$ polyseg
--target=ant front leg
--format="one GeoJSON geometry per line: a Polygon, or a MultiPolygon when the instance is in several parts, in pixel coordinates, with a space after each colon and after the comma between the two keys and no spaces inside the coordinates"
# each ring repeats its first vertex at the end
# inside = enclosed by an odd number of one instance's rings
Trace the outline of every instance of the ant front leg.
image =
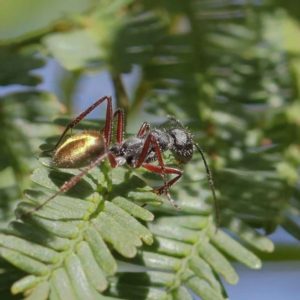
{"type": "Polygon", "coordinates": [[[49,152],[55,150],[59,145],[63,138],[66,134],[68,130],[73,128],[83,119],[99,105],[107,99],[106,123],[105,121],[104,132],[104,134],[107,146],[110,144],[112,132],[112,117],[113,119],[112,112],[112,97],[110,96],[105,96],[97,101],[92,105],[88,108],[71,122],[69,123],[54,147],[48,150],[42,152],[49,152]]]}
{"type": "MultiPolygon", "coordinates": [[[[170,192],[169,194],[169,189],[175,182],[179,180],[183,173],[184,172],[176,168],[166,167],[164,164],[160,148],[157,140],[151,132],[147,137],[143,148],[135,168],[142,166],[151,172],[157,173],[163,177],[164,185],[156,191],[158,195],[165,193],[168,199],[176,209],[180,209],[178,205],[174,201],[171,197],[170,192]],[[144,162],[147,156],[148,151],[151,144],[151,141],[154,146],[155,152],[158,162],[158,166],[147,163],[144,162]],[[167,174],[176,174],[177,176],[168,182],[167,181],[167,174]]],[[[142,127],[140,130],[141,131],[142,127]]]]}
{"type": "Polygon", "coordinates": [[[162,195],[164,193],[166,194],[168,199],[175,208],[179,210],[180,208],[174,201],[171,197],[170,193],[169,192],[169,188],[176,182],[180,179],[183,173],[184,172],[180,170],[175,168],[167,167],[164,166],[164,174],[162,175],[162,169],[161,166],[158,166],[152,165],[148,163],[144,163],[143,166],[144,167],[151,172],[157,173],[161,175],[163,176],[164,182],[164,186],[155,191],[158,195],[162,195]],[[177,176],[168,182],[167,182],[166,178],[166,174],[175,174],[179,175],[177,176]]]}

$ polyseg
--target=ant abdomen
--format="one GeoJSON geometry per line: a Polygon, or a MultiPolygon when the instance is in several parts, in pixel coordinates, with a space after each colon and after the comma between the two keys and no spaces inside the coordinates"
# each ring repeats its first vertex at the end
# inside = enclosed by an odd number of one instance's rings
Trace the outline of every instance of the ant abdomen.
{"type": "Polygon", "coordinates": [[[74,135],[70,137],[62,144],[55,150],[55,154],[53,158],[53,163],[56,167],[63,168],[78,168],[85,167],[88,165],[98,157],[106,152],[105,141],[103,136],[100,132],[89,130],[74,135]]]}

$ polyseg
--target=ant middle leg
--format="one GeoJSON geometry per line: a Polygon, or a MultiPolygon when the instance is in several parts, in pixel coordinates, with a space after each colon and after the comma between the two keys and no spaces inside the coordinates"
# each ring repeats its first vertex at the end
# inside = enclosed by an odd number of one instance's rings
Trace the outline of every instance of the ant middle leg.
{"type": "MultiPolygon", "coordinates": [[[[158,195],[165,193],[168,199],[172,204],[174,206],[179,210],[179,207],[170,196],[169,189],[182,175],[184,172],[178,169],[165,166],[162,156],[160,147],[158,142],[154,135],[150,132],[146,139],[141,153],[135,166],[135,168],[142,166],[148,170],[152,172],[157,173],[162,176],[164,185],[156,191],[158,195]],[[146,159],[149,148],[153,144],[155,151],[156,157],[158,161],[158,166],[149,163],[145,163],[145,159],[146,159]],[[168,182],[167,181],[167,174],[176,174],[177,176],[168,182]]],[[[147,124],[144,122],[145,128],[147,128],[147,124]]],[[[140,130],[141,131],[143,125],[140,130]]]]}
{"type": "MultiPolygon", "coordinates": [[[[112,126],[115,119],[117,119],[117,128],[116,139],[116,143],[121,144],[122,144],[124,137],[124,128],[125,126],[124,113],[123,109],[118,109],[114,112],[113,117],[112,126]]],[[[106,124],[100,131],[100,133],[105,134],[106,126],[106,124]]],[[[111,141],[112,140],[110,140],[107,146],[107,147],[110,145],[111,141]]]]}
{"type": "Polygon", "coordinates": [[[177,176],[168,182],[162,173],[162,169],[161,166],[152,165],[147,163],[143,163],[145,164],[141,165],[151,172],[160,174],[163,178],[164,182],[164,185],[160,188],[156,190],[155,190],[158,195],[163,195],[161,194],[165,193],[168,199],[175,208],[179,210],[180,208],[174,201],[171,197],[170,193],[169,192],[169,188],[178,181],[181,177],[183,173],[184,172],[180,170],[175,168],[167,167],[164,166],[164,174],[176,174],[177,176]]]}
{"type": "Polygon", "coordinates": [[[138,132],[137,137],[141,137],[144,133],[149,131],[150,130],[150,126],[149,123],[145,122],[141,125],[141,126],[138,132]]]}

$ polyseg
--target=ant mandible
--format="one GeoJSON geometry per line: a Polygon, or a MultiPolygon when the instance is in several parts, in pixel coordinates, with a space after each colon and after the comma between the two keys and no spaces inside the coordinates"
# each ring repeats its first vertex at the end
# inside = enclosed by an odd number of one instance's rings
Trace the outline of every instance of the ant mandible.
{"type": "Polygon", "coordinates": [[[219,221],[217,202],[212,177],[210,172],[202,150],[193,140],[193,135],[187,131],[181,122],[172,116],[167,116],[177,124],[164,130],[156,129],[151,129],[149,124],[144,122],[135,137],[124,140],[123,136],[124,130],[124,113],[122,109],[117,109],[113,114],[112,107],[112,97],[106,96],[97,101],[71,122],[69,123],[54,147],[43,152],[48,152],[55,151],[53,159],[53,163],[56,167],[63,168],[80,168],[85,167],[80,173],[74,176],[60,187],[58,192],[53,195],[40,205],[33,210],[22,215],[22,216],[31,214],[39,210],[46,204],[61,193],[65,193],[73,186],[87,173],[93,168],[107,158],[113,168],[126,164],[133,168],[138,168],[142,166],[151,172],[161,175],[163,179],[163,186],[155,191],[159,195],[165,194],[174,207],[179,208],[171,197],[168,189],[181,178],[183,171],[176,168],[165,166],[162,156],[163,152],[170,150],[176,160],[181,164],[186,164],[191,160],[195,146],[200,153],[206,169],[207,177],[211,187],[214,201],[217,225],[219,221]],[[106,120],[104,127],[100,131],[88,130],[71,136],[60,145],[61,142],[68,130],[73,128],[84,118],[99,105],[107,100],[106,120]],[[111,147],[114,119],[117,119],[117,130],[115,142],[111,147]],[[177,176],[169,181],[167,181],[167,174],[173,174],[177,176]],[[158,161],[158,165],[150,164],[155,161],[158,161]]]}

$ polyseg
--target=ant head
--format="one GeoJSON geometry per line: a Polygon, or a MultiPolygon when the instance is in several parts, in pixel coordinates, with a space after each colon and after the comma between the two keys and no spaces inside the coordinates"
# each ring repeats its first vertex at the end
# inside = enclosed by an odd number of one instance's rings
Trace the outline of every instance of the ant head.
{"type": "Polygon", "coordinates": [[[174,157],[179,163],[184,164],[188,163],[191,159],[193,155],[193,146],[194,144],[193,139],[193,135],[182,128],[172,128],[174,129],[169,129],[168,132],[173,138],[173,145],[171,149],[171,151],[174,156],[174,157]]]}

